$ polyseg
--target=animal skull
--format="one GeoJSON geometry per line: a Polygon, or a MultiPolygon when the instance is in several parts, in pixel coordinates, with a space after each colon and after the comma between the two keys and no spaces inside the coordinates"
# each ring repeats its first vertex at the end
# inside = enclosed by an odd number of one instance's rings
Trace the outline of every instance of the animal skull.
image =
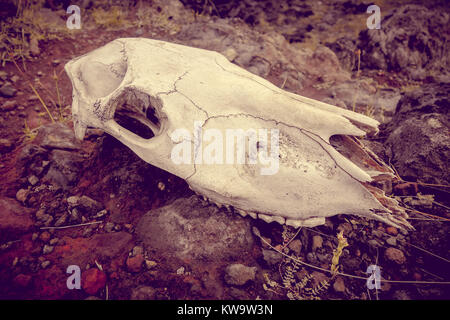
{"type": "Polygon", "coordinates": [[[362,136],[367,132],[377,130],[378,122],[363,115],[284,91],[265,80],[231,63],[220,53],[166,42],[140,38],[125,38],[115,40],[104,46],[68,62],[65,68],[73,84],[73,99],[72,110],[76,136],[82,140],[87,127],[100,128],[121,141],[145,161],[185,179],[193,190],[217,204],[232,208],[240,214],[293,226],[316,226],[324,223],[326,217],[342,213],[359,215],[379,220],[400,228],[411,227],[405,219],[406,215],[395,201],[384,196],[382,191],[369,184],[373,181],[392,176],[391,170],[352,136],[362,136]],[[227,135],[228,130],[246,131],[248,140],[257,139],[255,148],[244,151],[247,156],[269,161],[220,163],[218,155],[225,146],[219,143],[210,149],[197,139],[204,133],[203,140],[213,140],[227,135]],[[174,154],[186,147],[192,151],[194,160],[189,162],[174,161],[174,154]],[[277,161],[278,166],[273,174],[260,174],[270,160],[277,161]],[[330,136],[336,136],[334,147],[330,144],[330,136]],[[142,129],[130,129],[131,122],[142,129]],[[270,132],[271,138],[263,134],[270,132]]]}

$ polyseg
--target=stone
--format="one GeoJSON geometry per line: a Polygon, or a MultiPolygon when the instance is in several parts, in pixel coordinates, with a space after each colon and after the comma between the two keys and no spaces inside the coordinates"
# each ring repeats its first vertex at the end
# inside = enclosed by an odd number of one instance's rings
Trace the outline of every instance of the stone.
{"type": "Polygon", "coordinates": [[[1,138],[0,141],[0,153],[6,153],[13,149],[13,143],[8,139],[1,138]]]}
{"type": "Polygon", "coordinates": [[[294,239],[296,240],[291,241],[288,246],[290,250],[291,250],[297,255],[299,255],[301,251],[302,247],[302,244],[300,240],[298,239],[294,239]]]}
{"type": "Polygon", "coordinates": [[[343,278],[338,276],[335,280],[333,284],[333,288],[336,292],[340,293],[344,293],[346,289],[345,283],[343,278]]]}
{"type": "Polygon", "coordinates": [[[397,245],[397,241],[395,237],[390,237],[385,240],[387,244],[392,245],[390,246],[395,246],[397,245]]]}
{"type": "Polygon", "coordinates": [[[249,221],[237,215],[231,215],[213,206],[206,206],[195,196],[188,198],[181,198],[166,206],[149,212],[141,218],[136,227],[136,234],[148,251],[153,251],[182,260],[211,261],[226,261],[244,256],[252,249],[253,241],[249,221]]]}
{"type": "Polygon", "coordinates": [[[347,237],[350,233],[351,231],[352,233],[353,228],[351,224],[347,222],[346,222],[339,224],[339,226],[337,228],[338,233],[339,232],[343,231],[343,235],[347,237]]]}
{"type": "Polygon", "coordinates": [[[31,217],[33,210],[23,207],[20,203],[15,200],[10,198],[0,197],[0,243],[10,240],[17,240],[22,235],[27,233],[31,231],[34,223],[31,217]]]}
{"type": "Polygon", "coordinates": [[[14,110],[17,106],[17,101],[8,99],[10,100],[5,101],[2,105],[1,104],[0,110],[5,111],[9,111],[14,110]]]}
{"type": "Polygon", "coordinates": [[[66,213],[63,214],[57,219],[55,223],[55,227],[57,227],[64,226],[66,223],[68,219],[69,215],[66,213]]]}
{"type": "Polygon", "coordinates": [[[132,251],[131,255],[134,256],[138,255],[139,254],[143,255],[144,254],[144,250],[142,246],[135,246],[132,251]]]}
{"type": "Polygon", "coordinates": [[[416,80],[423,80],[430,74],[435,75],[437,82],[442,82],[448,79],[450,58],[442,52],[443,48],[448,48],[448,34],[447,30],[449,18],[448,11],[437,8],[432,9],[421,5],[407,4],[397,8],[383,19],[381,29],[367,29],[360,33],[358,47],[364,49],[364,55],[361,66],[404,73],[410,78],[416,80]]]}
{"type": "Polygon", "coordinates": [[[367,242],[371,248],[375,248],[374,249],[382,247],[383,244],[378,240],[374,239],[371,239],[367,241],[367,242]]]}
{"type": "Polygon", "coordinates": [[[30,175],[32,176],[28,177],[28,179],[27,179],[30,184],[30,185],[34,186],[39,182],[39,178],[34,175],[30,175]]]}
{"type": "Polygon", "coordinates": [[[80,143],[75,137],[74,133],[71,128],[63,123],[59,122],[55,122],[41,127],[39,130],[34,142],[44,148],[49,149],[79,150],[80,146],[80,143]]]}
{"type": "Polygon", "coordinates": [[[30,51],[32,55],[36,57],[40,55],[39,41],[38,40],[36,37],[31,37],[30,42],[30,51]]]}
{"type": "Polygon", "coordinates": [[[154,300],[156,295],[157,291],[155,288],[148,286],[139,286],[139,287],[132,289],[132,291],[130,299],[133,300],[154,300]]]}
{"type": "Polygon", "coordinates": [[[406,258],[403,252],[400,250],[399,249],[390,247],[386,249],[385,254],[386,259],[400,265],[404,264],[406,262],[406,258]]]}
{"type": "Polygon", "coordinates": [[[142,254],[138,254],[135,256],[131,256],[127,258],[126,264],[128,271],[136,273],[141,271],[144,260],[144,258],[142,254]]]}
{"type": "Polygon", "coordinates": [[[276,266],[282,261],[283,257],[281,254],[271,249],[262,249],[263,257],[264,260],[268,266],[276,266]]]}
{"type": "Polygon", "coordinates": [[[107,222],[105,225],[104,230],[109,233],[113,231],[114,229],[114,223],[110,222],[107,222]]]}
{"type": "Polygon", "coordinates": [[[29,190],[25,189],[19,189],[16,194],[16,199],[24,204],[27,199],[28,198],[29,190]]]}
{"type": "Polygon", "coordinates": [[[411,300],[411,297],[408,291],[406,290],[397,290],[392,294],[393,299],[398,300],[411,300]]]}
{"type": "Polygon", "coordinates": [[[245,284],[249,281],[253,281],[255,278],[257,267],[249,267],[242,264],[232,264],[225,267],[225,272],[224,279],[227,284],[232,285],[240,286],[245,284]]]}
{"type": "MultiPolygon", "coordinates": [[[[450,173],[447,169],[450,156],[450,132],[448,126],[450,122],[450,116],[448,112],[450,101],[448,94],[450,90],[450,83],[442,84],[431,84],[422,85],[420,89],[405,93],[399,103],[395,114],[392,120],[383,130],[383,135],[387,136],[385,143],[387,155],[402,178],[407,181],[418,181],[437,184],[450,184],[450,173]]],[[[397,187],[397,193],[415,194],[417,190],[415,185],[397,187]]]]}
{"type": "Polygon", "coordinates": [[[48,245],[44,245],[43,250],[43,254],[48,254],[52,252],[53,252],[54,248],[53,246],[48,245]]]}
{"type": "Polygon", "coordinates": [[[43,231],[39,237],[40,240],[44,242],[48,242],[50,240],[51,236],[51,235],[48,231],[44,231],[44,233],[43,231]]]}
{"type": "Polygon", "coordinates": [[[316,251],[318,249],[322,248],[323,242],[323,238],[319,235],[314,235],[312,241],[312,251],[316,251]]]}
{"type": "Polygon", "coordinates": [[[155,261],[149,260],[146,259],[145,262],[146,268],[149,269],[149,270],[154,268],[155,266],[156,268],[157,263],[155,261]]]}
{"type": "Polygon", "coordinates": [[[91,216],[96,215],[103,209],[103,205],[99,202],[85,195],[84,195],[80,197],[78,196],[71,196],[67,198],[67,202],[69,206],[69,208],[76,208],[87,214],[91,216]]]}
{"type": "Polygon", "coordinates": [[[182,266],[176,270],[176,274],[179,275],[184,275],[185,271],[185,268],[182,266]]]}
{"type": "Polygon", "coordinates": [[[7,98],[10,98],[15,96],[17,92],[17,91],[12,85],[8,84],[4,84],[4,85],[0,87],[0,96],[7,98]]]}
{"type": "Polygon", "coordinates": [[[314,286],[319,286],[322,282],[327,281],[329,280],[328,276],[322,272],[314,271],[310,274],[313,276],[313,280],[314,286]]]}
{"type": "Polygon", "coordinates": [[[390,234],[389,235],[395,236],[399,233],[398,232],[397,228],[391,226],[387,226],[389,227],[386,227],[386,233],[390,234]]]}
{"type": "Polygon", "coordinates": [[[50,157],[51,162],[49,169],[41,181],[55,184],[60,187],[64,190],[69,190],[78,181],[82,163],[83,162],[83,158],[73,152],[62,150],[52,150],[50,157]]]}
{"type": "Polygon", "coordinates": [[[92,268],[82,272],[81,284],[84,291],[90,295],[94,295],[98,293],[99,291],[105,287],[107,278],[106,274],[102,271],[96,268],[92,268]]]}

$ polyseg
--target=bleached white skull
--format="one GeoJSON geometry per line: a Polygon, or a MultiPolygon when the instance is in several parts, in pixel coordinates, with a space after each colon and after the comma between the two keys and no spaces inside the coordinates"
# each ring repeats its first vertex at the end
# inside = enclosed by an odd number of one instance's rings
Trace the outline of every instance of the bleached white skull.
{"type": "Polygon", "coordinates": [[[313,226],[323,224],[326,217],[342,213],[359,215],[379,220],[398,227],[410,227],[396,202],[384,196],[383,192],[368,183],[374,179],[391,175],[391,171],[351,136],[362,136],[368,131],[376,131],[378,122],[363,115],[284,91],[265,80],[231,63],[220,53],[166,42],[140,38],[126,38],[115,40],[104,46],[69,62],[65,67],[73,86],[73,101],[72,110],[76,136],[82,140],[87,127],[100,128],[121,141],[145,161],[185,179],[192,189],[215,203],[235,210],[240,214],[293,226],[313,226]],[[330,136],[338,135],[337,143],[340,153],[330,143],[330,136]],[[235,141],[231,133],[245,133],[244,139],[235,141]],[[236,147],[240,142],[244,143],[240,149],[236,147]],[[391,214],[395,209],[402,214],[391,214]],[[230,150],[237,150],[229,156],[230,150]],[[248,160],[243,162],[242,155],[248,160]]]}

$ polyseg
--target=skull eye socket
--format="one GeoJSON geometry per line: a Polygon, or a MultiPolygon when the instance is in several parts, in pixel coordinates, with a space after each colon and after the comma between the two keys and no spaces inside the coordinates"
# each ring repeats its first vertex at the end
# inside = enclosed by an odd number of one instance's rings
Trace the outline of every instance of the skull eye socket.
{"type": "Polygon", "coordinates": [[[114,114],[114,119],[119,125],[140,137],[145,139],[149,139],[160,134],[162,128],[162,124],[160,120],[162,118],[159,114],[160,105],[160,101],[152,98],[145,93],[129,89],[125,89],[116,101],[116,106],[114,114]]]}

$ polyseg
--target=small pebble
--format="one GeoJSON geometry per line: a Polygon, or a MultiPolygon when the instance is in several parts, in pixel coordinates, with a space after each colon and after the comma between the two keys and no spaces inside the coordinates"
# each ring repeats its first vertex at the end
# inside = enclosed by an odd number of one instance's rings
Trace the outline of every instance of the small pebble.
{"type": "Polygon", "coordinates": [[[110,222],[107,222],[105,225],[104,229],[107,233],[111,233],[114,229],[114,223],[110,222]]]}
{"type": "Polygon", "coordinates": [[[314,251],[320,248],[322,248],[323,242],[323,240],[321,236],[319,235],[314,235],[312,241],[312,251],[314,251]]]}
{"type": "Polygon", "coordinates": [[[158,264],[154,261],[150,260],[145,260],[145,264],[147,268],[147,269],[151,269],[153,268],[158,264]]]}
{"type": "Polygon", "coordinates": [[[33,186],[35,186],[39,181],[39,179],[34,175],[30,175],[32,176],[28,177],[28,182],[33,186]]]}
{"type": "Polygon", "coordinates": [[[54,248],[53,246],[48,245],[44,245],[43,250],[43,254],[48,254],[52,252],[54,248]]]}
{"type": "Polygon", "coordinates": [[[24,203],[26,200],[28,196],[29,192],[27,189],[20,189],[16,194],[16,199],[21,202],[24,203]]]}
{"type": "Polygon", "coordinates": [[[399,249],[390,247],[391,248],[386,249],[385,254],[386,259],[394,262],[400,265],[405,263],[406,262],[406,258],[403,252],[400,250],[399,249]]]}
{"type": "Polygon", "coordinates": [[[48,242],[50,240],[51,236],[51,234],[47,231],[43,231],[45,232],[42,232],[39,238],[40,240],[44,242],[48,242]]]}
{"type": "Polygon", "coordinates": [[[181,267],[176,270],[176,274],[179,275],[183,275],[185,271],[185,269],[183,266],[181,267]]]}

